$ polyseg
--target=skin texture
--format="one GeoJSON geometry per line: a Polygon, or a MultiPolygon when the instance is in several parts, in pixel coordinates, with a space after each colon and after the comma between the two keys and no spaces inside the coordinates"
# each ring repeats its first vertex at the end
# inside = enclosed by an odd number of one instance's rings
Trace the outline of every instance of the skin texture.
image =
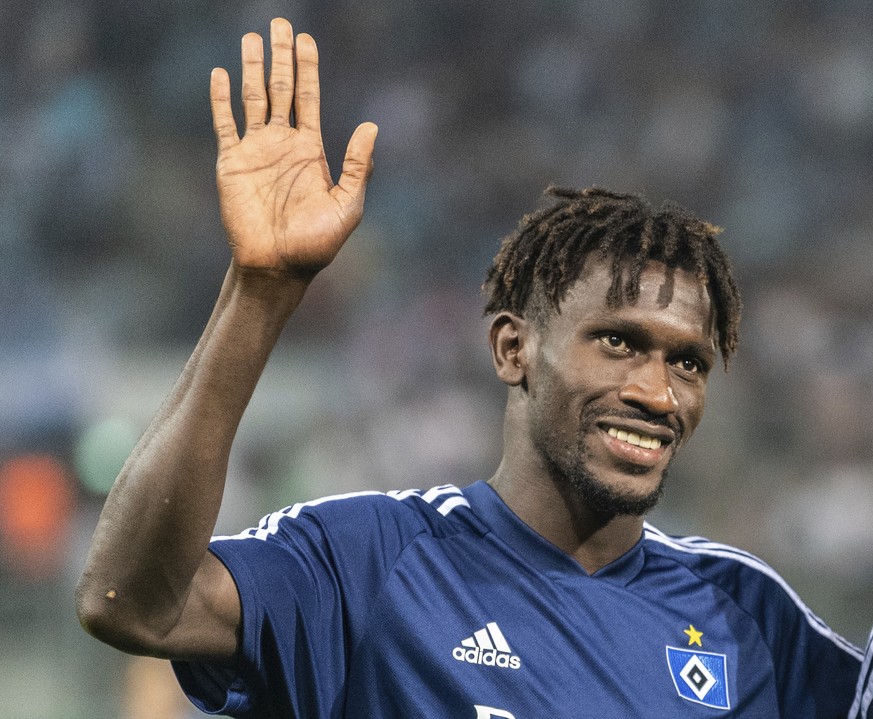
{"type": "Polygon", "coordinates": [[[644,513],[658,500],[666,471],[681,446],[690,438],[703,415],[707,377],[716,357],[712,303],[706,289],[693,274],[651,262],[643,271],[638,302],[610,309],[605,302],[611,279],[609,263],[591,259],[555,314],[536,324],[506,312],[496,316],[491,327],[492,352],[497,375],[510,387],[504,426],[504,458],[491,483],[512,510],[541,535],[574,557],[591,573],[625,553],[641,536],[644,513]],[[661,446],[656,449],[636,447],[607,434],[608,427],[660,438],[661,446]]]}
{"type": "Polygon", "coordinates": [[[105,504],[76,593],[77,613],[85,629],[105,642],[129,652],[171,658],[230,662],[236,652],[240,619],[239,597],[228,571],[207,549],[220,505],[231,445],[239,422],[279,334],[316,273],[329,264],[361,219],[377,129],[371,122],[360,125],[350,139],[338,183],[333,184],[324,156],[320,129],[317,45],[310,36],[294,36],[288,21],[279,18],[271,23],[272,64],[268,89],[264,83],[263,42],[256,33],[242,39],[244,135],[241,139],[231,110],[229,75],[222,69],[213,70],[210,89],[212,112],[218,146],[217,177],[221,214],[233,258],[209,324],[173,390],[123,468],[105,504]]]}

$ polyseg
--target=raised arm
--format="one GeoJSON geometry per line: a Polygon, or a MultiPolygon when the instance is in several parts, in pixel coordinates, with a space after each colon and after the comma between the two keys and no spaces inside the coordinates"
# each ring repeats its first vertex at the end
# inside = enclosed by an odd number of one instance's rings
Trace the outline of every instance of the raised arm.
{"type": "Polygon", "coordinates": [[[289,22],[277,18],[271,25],[272,59],[269,84],[265,87],[263,41],[253,32],[242,39],[244,136],[240,138],[230,105],[230,82],[225,69],[213,70],[210,90],[213,120],[218,144],[217,178],[222,218],[233,258],[208,326],[172,391],[126,463],[105,503],[77,591],[77,612],[84,627],[96,637],[125,651],[179,659],[229,660],[236,651],[241,608],[234,583],[224,566],[207,551],[222,497],[229,453],[240,419],[280,333],[315,274],[329,264],[361,219],[366,185],[371,170],[376,128],[371,122],[360,125],[350,139],[338,184],[332,182],[321,141],[317,47],[309,35],[294,36],[289,22]]]}

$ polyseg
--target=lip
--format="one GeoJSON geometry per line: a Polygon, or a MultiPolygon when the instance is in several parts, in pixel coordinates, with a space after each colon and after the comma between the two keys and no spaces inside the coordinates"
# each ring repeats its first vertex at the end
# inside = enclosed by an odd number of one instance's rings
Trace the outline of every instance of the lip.
{"type": "Polygon", "coordinates": [[[663,446],[673,443],[677,437],[677,433],[669,428],[658,424],[654,424],[640,420],[635,420],[623,418],[616,418],[614,419],[607,419],[598,421],[598,427],[605,433],[610,427],[642,435],[647,435],[659,439],[663,446]]]}
{"type": "Polygon", "coordinates": [[[668,453],[668,447],[676,440],[676,433],[668,428],[661,426],[652,425],[646,422],[622,419],[614,421],[602,421],[598,423],[601,437],[607,449],[616,459],[625,464],[648,469],[655,467],[663,462],[668,453]],[[609,435],[607,431],[609,427],[658,438],[662,444],[656,449],[637,446],[609,435]]]}

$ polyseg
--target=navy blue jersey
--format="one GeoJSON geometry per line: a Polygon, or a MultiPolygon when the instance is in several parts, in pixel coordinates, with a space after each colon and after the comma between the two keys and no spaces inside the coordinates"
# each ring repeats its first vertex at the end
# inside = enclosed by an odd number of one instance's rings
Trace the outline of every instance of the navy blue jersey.
{"type": "Polygon", "coordinates": [[[542,719],[624,717],[683,717],[838,718],[871,719],[870,657],[835,634],[807,608],[772,569],[748,553],[700,538],[672,538],[647,525],[643,537],[631,550],[593,575],[524,524],[485,482],[460,490],[449,485],[422,492],[357,493],[299,504],[264,518],[259,526],[234,537],[215,538],[210,548],[228,568],[238,586],[242,609],[241,645],[237,666],[231,670],[201,664],[175,663],[177,675],[192,701],[204,711],[237,717],[350,718],[542,719]]]}

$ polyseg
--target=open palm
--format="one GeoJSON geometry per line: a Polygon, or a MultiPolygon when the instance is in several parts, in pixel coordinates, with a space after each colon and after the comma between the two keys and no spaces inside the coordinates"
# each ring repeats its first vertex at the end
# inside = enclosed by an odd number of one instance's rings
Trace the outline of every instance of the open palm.
{"type": "Polygon", "coordinates": [[[299,35],[295,42],[289,22],[279,19],[271,24],[272,63],[268,90],[264,82],[263,40],[253,32],[242,38],[243,102],[246,124],[244,138],[239,137],[230,104],[230,82],[223,68],[213,71],[211,87],[213,122],[218,142],[217,180],[222,217],[237,266],[248,268],[285,271],[308,277],[329,264],[361,219],[366,185],[371,170],[376,128],[371,122],[360,125],[350,139],[338,184],[332,182],[321,139],[318,58],[315,42],[309,35],[299,35]],[[295,125],[289,121],[293,104],[295,125]]]}

